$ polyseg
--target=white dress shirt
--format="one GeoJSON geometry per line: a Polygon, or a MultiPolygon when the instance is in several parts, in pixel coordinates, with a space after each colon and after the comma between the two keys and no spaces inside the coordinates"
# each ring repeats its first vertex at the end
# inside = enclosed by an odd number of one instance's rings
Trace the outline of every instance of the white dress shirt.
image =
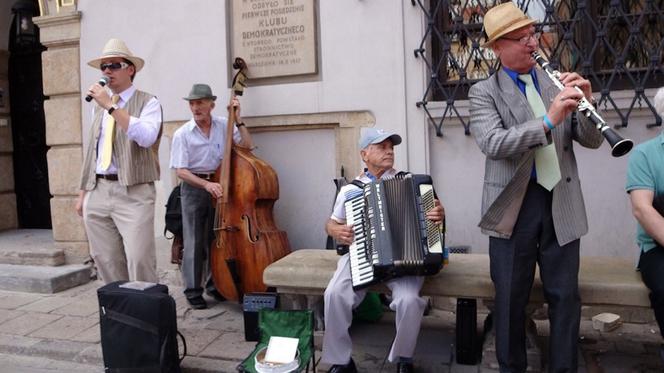
{"type": "MultiPolygon", "coordinates": [[[[184,168],[194,173],[213,173],[218,167],[224,154],[225,146],[225,139],[227,127],[227,118],[213,116],[210,130],[209,137],[204,134],[193,119],[190,120],[177,130],[174,135],[171,147],[171,153],[170,168],[175,169],[184,168]]],[[[238,144],[241,140],[241,136],[238,128],[233,128],[233,141],[238,144]]]]}
{"type": "MultiPolygon", "coordinates": [[[[160,104],[154,96],[143,108],[139,117],[130,116],[129,126],[126,133],[129,140],[135,141],[140,146],[146,148],[150,147],[156,142],[162,122],[162,113],[160,104]]],[[[103,149],[105,134],[104,128],[109,115],[107,111],[103,112],[100,136],[97,145],[96,174],[117,174],[115,155],[112,156],[111,164],[108,169],[103,170],[101,166],[101,156],[103,149]]],[[[126,104],[137,89],[132,85],[127,89],[119,94],[119,100],[117,104],[119,108],[124,108],[126,104]]],[[[93,121],[94,119],[94,108],[93,110],[93,121]]]]}

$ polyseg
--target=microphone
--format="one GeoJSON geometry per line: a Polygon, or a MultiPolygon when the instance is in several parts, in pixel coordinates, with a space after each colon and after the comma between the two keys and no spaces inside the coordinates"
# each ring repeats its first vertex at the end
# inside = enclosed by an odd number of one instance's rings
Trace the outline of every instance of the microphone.
{"type": "MultiPolygon", "coordinates": [[[[97,83],[101,86],[103,87],[107,84],[108,80],[109,79],[105,76],[102,76],[97,83]]],[[[87,102],[90,102],[93,98],[91,95],[87,95],[85,98],[86,103],[87,102]]]]}

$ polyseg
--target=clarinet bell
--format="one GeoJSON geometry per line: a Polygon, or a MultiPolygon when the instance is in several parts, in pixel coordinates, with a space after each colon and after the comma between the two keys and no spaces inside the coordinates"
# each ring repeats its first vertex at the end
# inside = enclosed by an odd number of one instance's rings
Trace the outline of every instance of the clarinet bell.
{"type": "Polygon", "coordinates": [[[611,147],[611,154],[615,157],[620,157],[628,153],[632,149],[633,145],[633,141],[630,139],[625,139],[621,136],[615,131],[607,126],[602,129],[602,134],[608,142],[611,147]]]}

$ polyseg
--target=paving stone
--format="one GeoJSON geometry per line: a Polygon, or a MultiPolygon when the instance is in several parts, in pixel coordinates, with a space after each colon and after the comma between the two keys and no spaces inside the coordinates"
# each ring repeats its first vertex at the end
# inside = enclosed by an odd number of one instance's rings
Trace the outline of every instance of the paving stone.
{"type": "Polygon", "coordinates": [[[56,314],[72,316],[90,316],[98,312],[99,305],[96,297],[92,298],[90,297],[79,299],[78,300],[59,308],[52,311],[51,313],[56,314]]]}
{"type": "Polygon", "coordinates": [[[64,297],[91,296],[96,298],[97,296],[96,290],[101,287],[105,284],[99,280],[94,280],[87,283],[68,289],[62,291],[57,293],[57,296],[64,297]]]}
{"type": "Polygon", "coordinates": [[[41,341],[41,339],[21,336],[15,335],[4,334],[0,333],[0,352],[7,353],[20,353],[24,350],[27,349],[41,341]]]}
{"type": "Polygon", "coordinates": [[[0,354],[0,372],[40,373],[68,372],[69,373],[100,373],[104,372],[103,367],[84,364],[80,364],[75,362],[62,361],[30,356],[14,355],[0,354]]]}
{"type": "Polygon", "coordinates": [[[218,330],[224,332],[244,333],[244,317],[242,313],[236,310],[234,311],[228,311],[220,315],[205,325],[205,328],[209,329],[218,330]]]}
{"type": "Polygon", "coordinates": [[[31,312],[35,312],[48,313],[56,309],[64,306],[71,303],[71,299],[63,297],[55,296],[48,296],[33,302],[25,305],[18,308],[18,310],[31,312]]]}
{"type": "Polygon", "coordinates": [[[227,360],[235,360],[240,361],[247,357],[253,349],[256,343],[257,342],[245,342],[244,334],[236,333],[225,333],[222,334],[199,354],[200,357],[211,358],[215,358],[227,360]]]}
{"type": "Polygon", "coordinates": [[[37,313],[26,313],[23,315],[8,321],[0,325],[0,333],[19,335],[25,336],[50,323],[54,322],[63,317],[60,315],[37,313]]]}
{"type": "Polygon", "coordinates": [[[45,296],[38,294],[29,294],[16,292],[2,291],[0,294],[0,309],[7,309],[12,310],[33,302],[37,301],[43,298],[45,296]]]}
{"type": "Polygon", "coordinates": [[[81,350],[81,351],[73,360],[84,364],[97,365],[103,367],[103,357],[101,345],[102,344],[96,343],[88,346],[81,350]]]}
{"type": "Polygon", "coordinates": [[[100,343],[101,338],[100,333],[99,318],[94,316],[87,317],[90,321],[92,326],[75,335],[71,337],[71,340],[81,342],[96,343],[100,343]]]}
{"type": "Polygon", "coordinates": [[[184,336],[186,340],[187,348],[187,354],[194,356],[200,353],[217,338],[221,335],[220,331],[208,329],[185,329],[179,328],[179,330],[184,336]]]}
{"type": "Polygon", "coordinates": [[[30,347],[30,355],[41,356],[61,360],[73,361],[78,354],[86,348],[90,347],[92,344],[88,343],[62,340],[41,340],[41,341],[31,346],[30,347]]]}
{"type": "Polygon", "coordinates": [[[76,316],[65,316],[33,332],[29,336],[38,338],[57,339],[71,339],[97,323],[97,321],[91,318],[76,316]]]}
{"type": "Polygon", "coordinates": [[[209,373],[232,372],[236,372],[236,368],[240,361],[230,361],[198,357],[194,356],[186,356],[182,362],[181,365],[183,372],[188,373],[209,373]]]}
{"type": "Polygon", "coordinates": [[[4,322],[20,316],[24,313],[19,311],[11,310],[0,309],[0,325],[4,322]]]}

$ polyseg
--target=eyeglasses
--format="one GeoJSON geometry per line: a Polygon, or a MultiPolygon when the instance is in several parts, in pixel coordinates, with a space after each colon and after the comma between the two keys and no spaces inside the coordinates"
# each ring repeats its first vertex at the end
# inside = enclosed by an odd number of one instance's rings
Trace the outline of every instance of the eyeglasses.
{"type": "Polygon", "coordinates": [[[113,63],[104,63],[100,65],[100,68],[102,72],[108,68],[112,71],[115,71],[119,69],[125,69],[129,66],[127,63],[123,62],[115,62],[113,63]]]}
{"type": "Polygon", "coordinates": [[[515,38],[503,37],[501,38],[504,39],[513,41],[517,41],[524,46],[527,45],[530,40],[533,39],[537,42],[538,42],[541,36],[541,35],[540,31],[536,33],[530,34],[519,38],[515,38]]]}

